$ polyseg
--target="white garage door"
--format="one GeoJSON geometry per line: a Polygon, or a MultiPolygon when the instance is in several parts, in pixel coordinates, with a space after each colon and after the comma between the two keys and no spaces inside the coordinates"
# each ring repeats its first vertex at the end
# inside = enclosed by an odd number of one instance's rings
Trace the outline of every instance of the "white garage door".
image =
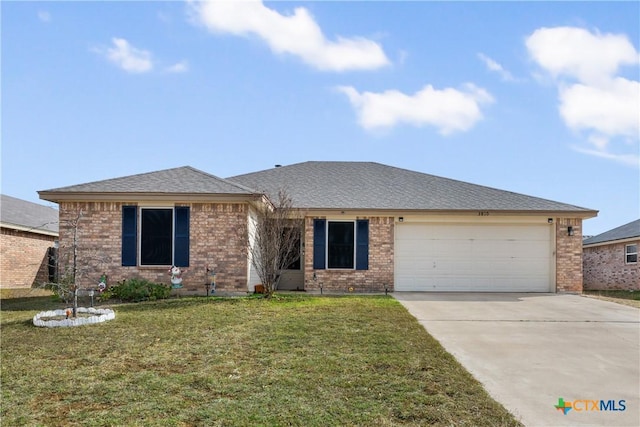
{"type": "Polygon", "coordinates": [[[483,292],[550,292],[552,254],[551,249],[551,230],[548,224],[525,225],[519,224],[415,224],[405,223],[396,225],[395,268],[395,289],[399,291],[460,291],[483,292]]]}

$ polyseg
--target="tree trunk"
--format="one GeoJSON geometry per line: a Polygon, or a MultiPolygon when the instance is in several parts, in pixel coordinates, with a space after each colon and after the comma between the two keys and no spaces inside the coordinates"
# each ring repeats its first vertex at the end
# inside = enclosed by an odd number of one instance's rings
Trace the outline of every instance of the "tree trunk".
{"type": "Polygon", "coordinates": [[[75,318],[77,317],[78,299],[78,291],[77,286],[78,285],[74,286],[74,290],[73,309],[73,318],[75,318]]]}

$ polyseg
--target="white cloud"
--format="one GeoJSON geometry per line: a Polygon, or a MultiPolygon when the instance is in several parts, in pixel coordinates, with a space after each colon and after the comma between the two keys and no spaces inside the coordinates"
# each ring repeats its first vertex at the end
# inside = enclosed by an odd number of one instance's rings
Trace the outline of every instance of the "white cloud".
{"type": "Polygon", "coordinates": [[[508,70],[504,69],[504,67],[500,64],[491,58],[482,53],[478,53],[479,59],[484,63],[488,70],[498,73],[504,81],[517,81],[508,70]]]}
{"type": "Polygon", "coordinates": [[[575,151],[582,153],[606,159],[616,161],[616,162],[630,166],[634,166],[636,167],[640,166],[640,156],[636,154],[618,154],[612,153],[606,150],[600,149],[592,149],[581,147],[576,146],[572,147],[575,151]]]}
{"type": "Polygon", "coordinates": [[[189,69],[189,65],[187,61],[183,60],[170,66],[166,68],[166,71],[170,73],[183,73],[188,71],[189,69]]]}
{"type": "Polygon", "coordinates": [[[567,125],[576,131],[587,130],[593,130],[602,135],[612,137],[616,136],[637,137],[640,133],[640,83],[622,78],[616,78],[602,86],[592,86],[581,84],[576,84],[560,89],[560,113],[567,125]]]}
{"type": "Polygon", "coordinates": [[[151,72],[157,66],[167,73],[186,73],[189,69],[189,64],[187,60],[183,60],[167,66],[161,66],[161,62],[155,62],[150,51],[137,48],[130,44],[125,38],[112,38],[113,47],[105,47],[92,48],[91,50],[99,54],[123,70],[129,73],[138,74],[151,72]]]}
{"type": "Polygon", "coordinates": [[[127,40],[120,38],[113,38],[112,40],[114,47],[106,49],[105,56],[106,54],[107,59],[125,71],[132,73],[143,73],[151,71],[153,68],[153,62],[149,51],[138,49],[129,44],[127,40]]]}
{"type": "Polygon", "coordinates": [[[343,86],[336,88],[341,92],[347,95],[358,116],[358,120],[363,129],[370,130],[393,127],[401,123],[406,123],[416,126],[430,125],[436,127],[441,134],[445,135],[470,129],[482,118],[481,105],[493,102],[492,96],[486,91],[471,84],[467,84],[463,90],[448,88],[439,90],[427,85],[419,91],[412,95],[408,95],[396,90],[390,90],[380,93],[364,92],[360,93],[351,86],[343,86]]]}
{"type": "Polygon", "coordinates": [[[51,22],[51,16],[49,12],[43,10],[39,10],[37,13],[38,19],[42,22],[47,23],[51,22]]]}
{"type": "Polygon", "coordinates": [[[541,28],[533,32],[526,40],[526,45],[532,58],[544,69],[556,77],[563,76],[575,78],[584,83],[591,83],[596,84],[617,73],[618,69],[621,65],[628,65],[637,64],[640,58],[635,48],[624,35],[592,33],[582,28],[568,27],[557,27],[553,28],[541,28]]]}
{"type": "Polygon", "coordinates": [[[556,80],[559,94],[559,112],[567,127],[578,133],[586,133],[585,147],[573,147],[579,152],[637,166],[640,164],[637,153],[640,136],[640,82],[617,76],[620,67],[629,65],[637,66],[640,61],[640,55],[625,35],[603,34],[573,27],[539,28],[526,39],[526,45],[533,60],[556,80]],[[633,154],[611,152],[613,143],[620,140],[626,142],[626,150],[633,149],[633,154]]]}
{"type": "Polygon", "coordinates": [[[328,40],[310,13],[304,8],[296,8],[291,15],[283,15],[272,9],[268,8],[259,0],[249,1],[213,1],[190,4],[196,21],[205,25],[210,31],[238,35],[255,35],[262,39],[276,54],[290,54],[296,56],[309,65],[320,70],[331,71],[363,70],[380,68],[390,63],[380,45],[373,41],[360,37],[347,38],[338,36],[335,41],[328,40]]]}

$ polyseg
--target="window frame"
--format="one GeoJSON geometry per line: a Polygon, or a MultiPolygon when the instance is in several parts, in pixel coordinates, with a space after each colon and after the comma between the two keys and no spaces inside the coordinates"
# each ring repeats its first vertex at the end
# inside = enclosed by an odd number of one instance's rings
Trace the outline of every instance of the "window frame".
{"type": "Polygon", "coordinates": [[[356,256],[357,256],[357,220],[333,220],[327,219],[325,225],[325,269],[330,270],[356,270],[357,262],[356,256]],[[351,223],[353,227],[352,254],[352,267],[330,267],[329,264],[330,260],[329,255],[329,227],[330,223],[351,223]]]}
{"type": "Polygon", "coordinates": [[[636,243],[632,243],[630,244],[626,244],[624,253],[625,259],[625,264],[637,264],[638,260],[638,244],[636,243]],[[629,256],[635,256],[635,261],[629,261],[629,256]],[[629,252],[629,247],[635,247],[635,251],[631,252],[629,252]]]}
{"type": "Polygon", "coordinates": [[[137,265],[140,267],[160,267],[164,268],[173,266],[175,262],[175,233],[176,225],[175,223],[176,219],[175,206],[139,206],[138,209],[139,214],[138,217],[138,254],[137,252],[138,260],[137,265]],[[169,210],[171,214],[171,263],[166,265],[164,264],[144,264],[142,258],[143,213],[143,210],[169,210]]]}
{"type": "MultiPolygon", "coordinates": [[[[330,219],[324,218],[313,218],[313,241],[312,245],[313,257],[312,269],[317,270],[327,270],[327,227],[327,222],[337,222],[342,221],[355,223],[355,268],[351,271],[364,271],[369,270],[369,263],[371,231],[370,218],[354,218],[356,219],[334,218],[330,219]]],[[[341,269],[334,270],[349,271],[349,269],[341,269]]]]}

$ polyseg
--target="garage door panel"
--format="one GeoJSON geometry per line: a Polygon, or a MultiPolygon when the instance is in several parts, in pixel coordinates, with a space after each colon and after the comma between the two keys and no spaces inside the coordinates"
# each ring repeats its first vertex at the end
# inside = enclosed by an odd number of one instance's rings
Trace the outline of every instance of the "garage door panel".
{"type": "Polygon", "coordinates": [[[395,289],[411,291],[445,291],[548,292],[550,286],[551,250],[551,231],[548,225],[496,224],[485,225],[469,224],[405,224],[396,226],[395,277],[395,289]]]}

